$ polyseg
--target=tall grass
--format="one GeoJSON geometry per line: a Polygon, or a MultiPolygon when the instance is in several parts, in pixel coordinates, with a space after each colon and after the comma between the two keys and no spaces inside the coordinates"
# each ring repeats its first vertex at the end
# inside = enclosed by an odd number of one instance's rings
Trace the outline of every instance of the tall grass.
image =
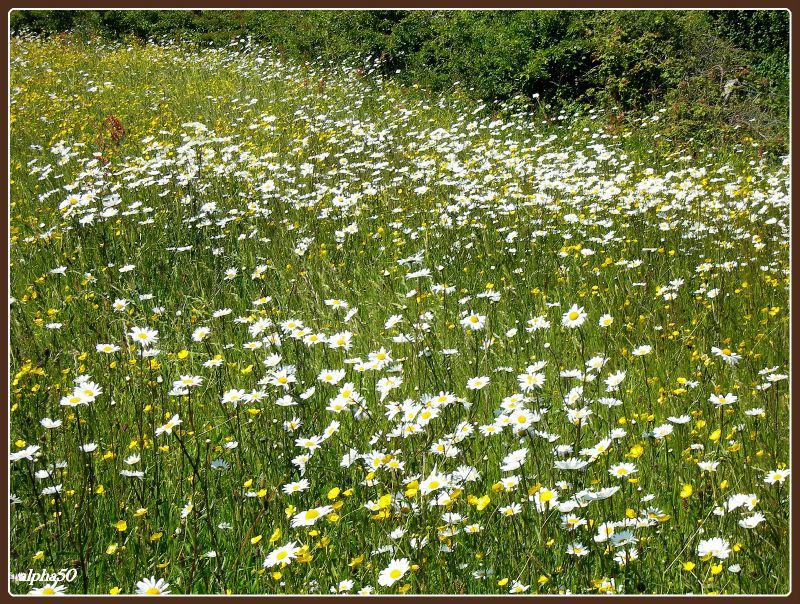
{"type": "MultiPolygon", "coordinates": [[[[690,153],[660,136],[658,114],[614,132],[598,125],[595,112],[542,116],[509,104],[478,105],[454,92],[440,95],[351,69],[294,63],[242,42],[223,49],[191,50],[180,45],[81,44],[29,37],[12,40],[10,257],[11,571],[79,569],[76,580],[49,586],[70,593],[326,593],[334,591],[393,593],[785,593],[788,589],[788,264],[788,160],[761,157],[755,144],[690,153]],[[297,522],[312,508],[321,514],[306,527],[297,522]]],[[[28,593],[30,584],[11,581],[12,592],[28,593]]]]}

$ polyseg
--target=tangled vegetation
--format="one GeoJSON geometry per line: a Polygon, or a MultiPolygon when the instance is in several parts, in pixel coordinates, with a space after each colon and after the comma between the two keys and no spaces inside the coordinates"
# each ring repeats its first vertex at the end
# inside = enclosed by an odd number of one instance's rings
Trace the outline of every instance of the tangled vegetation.
{"type": "Polygon", "coordinates": [[[11,572],[75,569],[74,580],[10,584],[17,593],[786,593],[789,579],[789,162],[750,142],[705,150],[672,142],[662,132],[663,111],[609,127],[600,111],[534,113],[514,102],[485,104],[456,89],[437,94],[381,75],[378,68],[299,62],[239,38],[221,48],[23,35],[11,42],[10,387],[11,572]]]}
{"type": "Polygon", "coordinates": [[[610,124],[624,121],[629,128],[635,120],[664,108],[661,131],[667,138],[717,147],[754,138],[765,151],[787,152],[789,136],[789,12],[778,10],[590,11],[574,10],[540,11],[377,10],[371,11],[137,11],[108,10],[102,11],[15,11],[12,16],[12,30],[52,34],[71,31],[85,39],[97,36],[116,40],[129,35],[141,40],[181,40],[203,45],[225,46],[235,37],[246,36],[256,44],[272,46],[286,57],[303,61],[323,61],[363,68],[377,60],[380,73],[439,92],[459,86],[474,99],[503,101],[518,95],[527,104],[539,105],[543,98],[555,113],[580,107],[602,110],[603,119],[610,124]]]}

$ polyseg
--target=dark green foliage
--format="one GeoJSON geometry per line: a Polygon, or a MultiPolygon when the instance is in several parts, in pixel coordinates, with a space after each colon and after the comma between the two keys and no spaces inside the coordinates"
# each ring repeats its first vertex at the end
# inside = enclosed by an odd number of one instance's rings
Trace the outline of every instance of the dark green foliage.
{"type": "Polygon", "coordinates": [[[57,33],[71,31],[83,37],[100,36],[117,39],[128,35],[144,39],[179,39],[199,44],[223,45],[243,35],[297,59],[348,62],[364,68],[377,59],[381,72],[433,90],[448,90],[458,81],[461,90],[473,96],[490,100],[519,96],[529,101],[538,97],[553,107],[580,104],[603,108],[615,120],[651,115],[660,108],[664,136],[715,143],[749,138],[782,151],[788,141],[789,59],[789,12],[776,10],[696,11],[281,11],[204,11],[105,10],[99,11],[14,11],[11,15],[12,32],[57,33]]]}

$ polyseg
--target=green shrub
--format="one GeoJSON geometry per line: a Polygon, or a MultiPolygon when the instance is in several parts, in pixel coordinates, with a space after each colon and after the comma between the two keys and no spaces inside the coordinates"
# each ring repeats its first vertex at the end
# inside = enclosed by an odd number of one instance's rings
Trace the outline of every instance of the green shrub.
{"type": "Polygon", "coordinates": [[[604,108],[613,119],[640,117],[664,108],[664,125],[671,136],[706,139],[749,138],[783,149],[788,141],[789,56],[789,12],[772,10],[693,11],[409,11],[387,10],[361,11],[206,11],[106,10],[98,11],[12,11],[12,32],[56,33],[71,30],[84,37],[95,35],[117,39],[131,35],[139,38],[178,39],[197,44],[225,44],[242,35],[294,58],[364,65],[365,61],[378,60],[383,73],[437,91],[451,89],[457,81],[465,93],[488,100],[504,100],[520,95],[530,101],[539,96],[556,106],[579,103],[604,108]]]}

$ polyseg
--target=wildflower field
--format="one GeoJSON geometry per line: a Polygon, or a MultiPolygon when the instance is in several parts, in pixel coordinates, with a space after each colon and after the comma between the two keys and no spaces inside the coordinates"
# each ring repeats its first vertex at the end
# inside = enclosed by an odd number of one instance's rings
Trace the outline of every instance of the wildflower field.
{"type": "Polygon", "coordinates": [[[560,113],[543,99],[534,110],[514,102],[476,104],[454,90],[440,95],[380,77],[373,69],[294,62],[243,41],[202,51],[177,44],[80,43],[69,38],[19,37],[11,41],[9,453],[11,572],[75,570],[72,581],[10,582],[13,593],[322,593],[430,594],[787,593],[789,586],[789,161],[750,144],[705,150],[660,137],[658,115],[612,126],[598,112],[560,113]]]}

